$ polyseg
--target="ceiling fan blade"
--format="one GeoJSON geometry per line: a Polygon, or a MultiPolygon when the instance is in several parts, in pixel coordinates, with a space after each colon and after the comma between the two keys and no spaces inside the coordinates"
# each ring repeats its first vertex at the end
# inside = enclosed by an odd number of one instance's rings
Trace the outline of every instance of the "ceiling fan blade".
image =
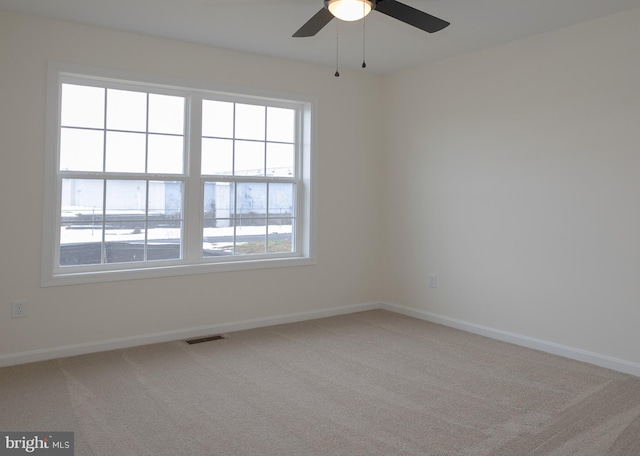
{"type": "Polygon", "coordinates": [[[317,13],[309,20],[297,31],[291,36],[296,37],[308,37],[316,35],[318,32],[332,20],[334,16],[330,13],[328,9],[323,8],[317,13]]]}
{"type": "Polygon", "coordinates": [[[451,23],[394,0],[378,0],[375,10],[408,24],[433,34],[434,33],[446,27],[451,23]]]}

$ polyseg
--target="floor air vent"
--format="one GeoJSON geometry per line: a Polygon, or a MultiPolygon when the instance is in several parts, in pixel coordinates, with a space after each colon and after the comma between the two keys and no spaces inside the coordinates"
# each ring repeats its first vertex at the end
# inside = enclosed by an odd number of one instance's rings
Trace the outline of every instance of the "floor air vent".
{"type": "Polygon", "coordinates": [[[185,342],[190,345],[202,343],[212,341],[220,340],[226,338],[222,335],[215,335],[213,336],[209,336],[201,338],[186,340],[185,342]]]}

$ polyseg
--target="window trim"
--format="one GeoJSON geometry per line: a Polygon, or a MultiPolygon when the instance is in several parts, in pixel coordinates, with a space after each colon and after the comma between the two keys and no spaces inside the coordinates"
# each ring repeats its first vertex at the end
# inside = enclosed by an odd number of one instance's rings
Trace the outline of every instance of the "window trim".
{"type": "MultiPolygon", "coordinates": [[[[47,81],[46,129],[41,283],[42,287],[151,278],[281,267],[316,265],[316,200],[315,151],[317,124],[317,98],[309,96],[275,92],[171,78],[166,78],[97,67],[49,62],[47,81]],[[206,98],[206,94],[236,102],[251,101],[270,103],[298,104],[300,108],[299,138],[301,150],[297,166],[300,173],[296,221],[300,226],[297,233],[298,253],[284,254],[275,258],[271,256],[232,256],[214,261],[186,252],[189,247],[188,237],[202,237],[200,232],[204,216],[198,208],[202,197],[193,189],[202,187],[207,178],[187,169],[184,177],[184,204],[185,220],[190,219],[183,231],[185,258],[179,260],[146,262],[142,268],[127,262],[124,269],[122,264],[102,265],[99,270],[65,270],[56,265],[60,221],[59,208],[61,195],[58,187],[59,113],[62,80],[67,83],[74,76],[85,85],[88,79],[94,79],[102,88],[111,84],[135,86],[149,90],[155,87],[163,93],[197,93],[199,98],[206,98]],[[196,215],[187,215],[195,210],[196,215]]],[[[200,127],[193,103],[187,115],[188,136],[199,138],[200,127]]],[[[187,148],[186,163],[194,157],[197,163],[191,162],[192,168],[199,164],[200,151],[187,148]]],[[[199,140],[191,141],[192,149],[199,148],[199,140]]],[[[145,177],[152,179],[152,174],[145,177]]]]}

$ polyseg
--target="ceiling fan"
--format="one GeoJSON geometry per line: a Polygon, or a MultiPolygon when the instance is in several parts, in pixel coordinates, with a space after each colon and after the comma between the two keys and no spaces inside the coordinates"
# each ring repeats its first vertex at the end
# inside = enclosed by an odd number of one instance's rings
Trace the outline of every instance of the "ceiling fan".
{"type": "Polygon", "coordinates": [[[298,30],[294,33],[292,37],[310,37],[315,35],[335,17],[347,21],[353,21],[361,19],[374,10],[430,33],[436,32],[451,24],[446,21],[431,15],[395,0],[324,0],[324,7],[319,11],[298,30]]]}

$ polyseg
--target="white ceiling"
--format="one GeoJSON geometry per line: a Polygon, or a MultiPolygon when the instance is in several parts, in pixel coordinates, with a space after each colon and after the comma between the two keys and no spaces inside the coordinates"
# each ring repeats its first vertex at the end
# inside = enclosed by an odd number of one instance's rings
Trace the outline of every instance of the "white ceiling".
{"type": "MultiPolygon", "coordinates": [[[[291,38],[292,34],[323,6],[322,0],[0,0],[0,9],[21,12],[199,43],[265,55],[336,66],[336,28],[340,31],[340,68],[360,69],[363,49],[363,21],[352,23],[333,21],[313,38],[291,38]]],[[[451,22],[450,26],[440,32],[429,34],[374,11],[366,20],[366,71],[383,74],[510,41],[623,11],[640,6],[640,0],[403,0],[409,5],[451,22]]]]}

